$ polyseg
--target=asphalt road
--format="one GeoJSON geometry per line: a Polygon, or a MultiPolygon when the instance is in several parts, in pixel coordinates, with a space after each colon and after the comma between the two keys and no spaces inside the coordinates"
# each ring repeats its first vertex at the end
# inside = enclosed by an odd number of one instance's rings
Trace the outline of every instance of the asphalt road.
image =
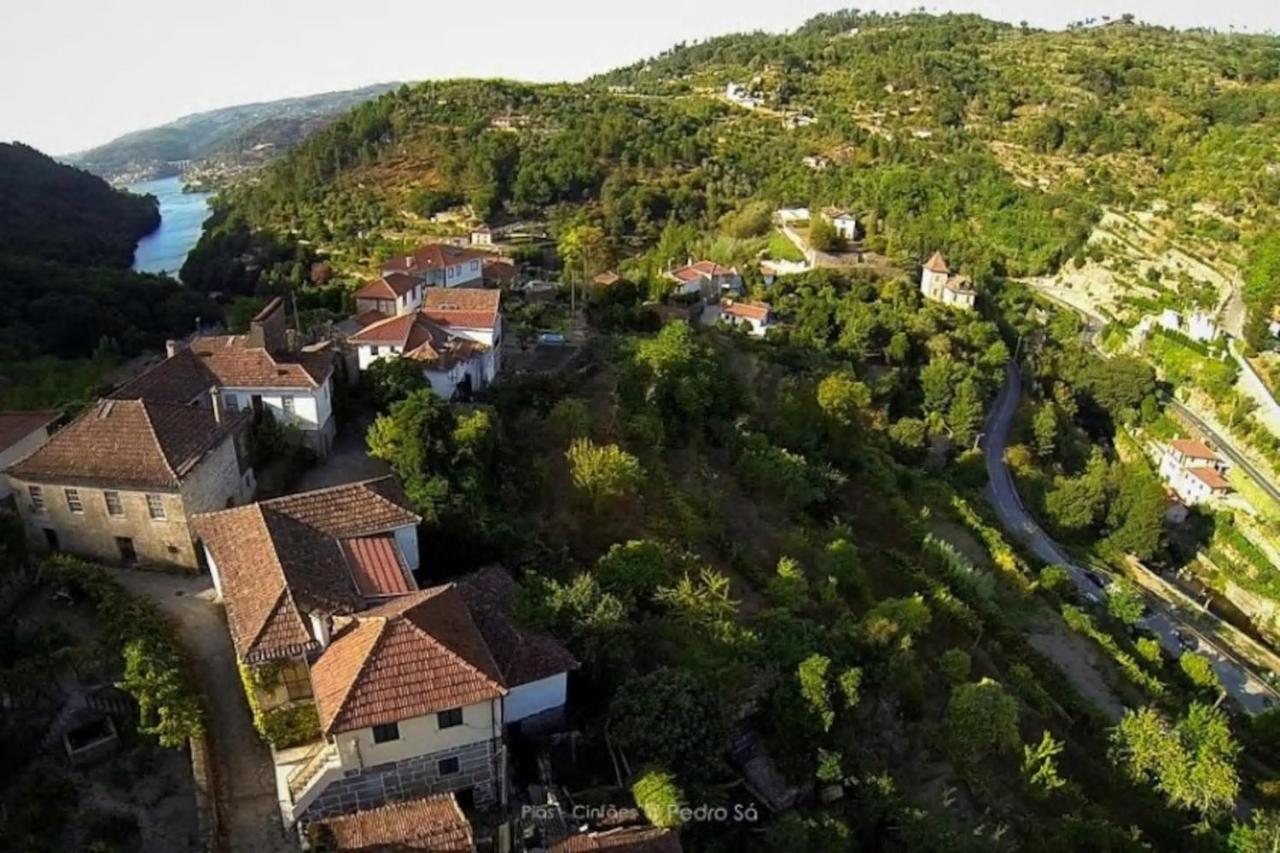
{"type": "MultiPolygon", "coordinates": [[[[1042,561],[1066,567],[1084,600],[1096,606],[1106,601],[1105,587],[1094,579],[1107,582],[1106,573],[1077,565],[1065,550],[1042,530],[1022,504],[1004,457],[1008,436],[1021,395],[1021,376],[1012,361],[1007,367],[1006,377],[987,421],[983,445],[989,481],[987,495],[1007,531],[1021,541],[1042,561]]],[[[1228,693],[1248,713],[1258,713],[1270,706],[1275,692],[1242,666],[1236,656],[1199,630],[1164,601],[1148,596],[1151,615],[1139,623],[1153,632],[1166,650],[1176,657],[1184,650],[1184,644],[1208,658],[1228,693]]]]}

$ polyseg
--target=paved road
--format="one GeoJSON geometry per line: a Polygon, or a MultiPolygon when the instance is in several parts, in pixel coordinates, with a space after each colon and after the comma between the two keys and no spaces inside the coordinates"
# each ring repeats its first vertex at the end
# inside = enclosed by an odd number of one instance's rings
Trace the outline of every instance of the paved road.
{"type": "MultiPolygon", "coordinates": [[[[989,481],[987,493],[1004,527],[1022,542],[1042,561],[1066,567],[1084,600],[1101,604],[1106,598],[1105,588],[1093,579],[1106,580],[1104,572],[1085,569],[1074,562],[1066,551],[1040,528],[1022,504],[1005,459],[1005,451],[1011,426],[1021,395],[1021,376],[1012,361],[1007,367],[1007,376],[988,418],[983,445],[989,481]]],[[[1267,707],[1275,695],[1271,689],[1242,666],[1236,656],[1200,631],[1176,610],[1158,599],[1150,598],[1151,615],[1141,623],[1156,634],[1165,649],[1176,656],[1182,652],[1184,640],[1194,643],[1197,652],[1207,657],[1230,695],[1249,713],[1259,713],[1267,707]]]]}
{"type": "Polygon", "coordinates": [[[195,674],[209,713],[208,738],[213,758],[223,849],[237,853],[281,853],[298,849],[284,832],[277,802],[273,770],[268,749],[256,734],[243,693],[222,608],[216,603],[208,575],[192,577],[136,570],[106,569],[131,592],[151,599],[177,623],[195,667],[195,674]]]}
{"type": "Polygon", "coordinates": [[[1230,444],[1229,440],[1184,405],[1169,397],[1166,401],[1179,415],[1205,434],[1215,446],[1237,466],[1241,469],[1274,500],[1280,503],[1280,490],[1243,455],[1230,444]]]}

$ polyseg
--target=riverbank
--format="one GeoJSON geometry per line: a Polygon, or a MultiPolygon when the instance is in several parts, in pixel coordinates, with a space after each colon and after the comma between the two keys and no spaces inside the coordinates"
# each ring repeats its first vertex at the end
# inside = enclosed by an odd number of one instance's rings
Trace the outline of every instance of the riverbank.
{"type": "Polygon", "coordinates": [[[210,212],[209,205],[210,193],[198,192],[184,192],[183,178],[177,175],[127,185],[127,189],[133,193],[154,195],[159,200],[161,223],[156,230],[140,239],[135,250],[133,269],[139,272],[166,274],[176,279],[188,254],[198,241],[210,212]]]}

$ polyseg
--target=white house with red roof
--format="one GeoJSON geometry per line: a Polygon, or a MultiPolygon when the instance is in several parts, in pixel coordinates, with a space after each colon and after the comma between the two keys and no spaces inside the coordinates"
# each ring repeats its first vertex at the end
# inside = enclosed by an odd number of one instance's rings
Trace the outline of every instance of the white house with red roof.
{"type": "Polygon", "coordinates": [[[420,364],[435,393],[447,400],[485,388],[495,381],[501,366],[502,320],[500,309],[501,291],[470,288],[457,289],[434,287],[423,290],[420,307],[414,312],[385,316],[378,312],[367,312],[352,319],[362,328],[348,336],[348,344],[356,349],[358,369],[363,372],[380,359],[407,358],[420,364]]]}
{"type": "Polygon", "coordinates": [[[708,300],[718,300],[721,296],[740,294],[744,288],[741,276],[736,268],[724,266],[709,260],[690,260],[686,265],[670,271],[667,277],[675,283],[674,292],[678,295],[699,296],[708,300]]]}
{"type": "Polygon", "coordinates": [[[391,272],[361,287],[355,294],[357,314],[373,311],[389,316],[409,313],[418,309],[421,304],[424,283],[418,278],[405,272],[391,272]]]}
{"type": "Polygon", "coordinates": [[[398,273],[406,274],[427,287],[448,287],[479,286],[482,281],[485,252],[444,244],[427,244],[406,255],[391,259],[382,265],[381,272],[384,277],[398,273]]]}
{"type": "Polygon", "coordinates": [[[769,303],[754,301],[742,301],[724,298],[718,304],[705,306],[700,319],[701,325],[712,326],[723,321],[732,325],[745,328],[752,337],[764,337],[773,322],[773,314],[769,303]]]}
{"type": "Polygon", "coordinates": [[[1226,475],[1229,466],[1212,449],[1199,441],[1183,439],[1170,441],[1162,453],[1159,471],[1162,478],[1179,498],[1188,505],[1196,505],[1227,496],[1232,490],[1226,475]]]}
{"type": "Polygon", "coordinates": [[[922,266],[920,289],[925,298],[952,307],[968,310],[974,310],[977,293],[969,277],[953,274],[940,252],[936,251],[922,266]]]}

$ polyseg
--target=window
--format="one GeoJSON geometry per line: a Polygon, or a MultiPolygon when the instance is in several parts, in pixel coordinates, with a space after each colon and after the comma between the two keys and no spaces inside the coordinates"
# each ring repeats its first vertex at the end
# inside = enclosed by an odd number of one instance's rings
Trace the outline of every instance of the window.
{"type": "Polygon", "coordinates": [[[378,357],[380,351],[378,346],[370,346],[371,357],[378,357]]]}
{"type": "Polygon", "coordinates": [[[28,487],[30,501],[32,510],[37,513],[44,513],[46,508],[42,487],[34,485],[28,487]]]}
{"type": "Polygon", "coordinates": [[[83,505],[77,489],[73,488],[66,488],[64,491],[68,508],[72,513],[79,514],[83,514],[83,505]]]}
{"type": "Polygon", "coordinates": [[[451,757],[438,761],[438,776],[444,776],[453,775],[458,773],[460,768],[459,758],[455,757],[451,757]]]}
{"type": "Polygon", "coordinates": [[[223,398],[225,408],[227,412],[234,413],[239,411],[239,403],[238,396],[234,394],[226,394],[223,398]]]}
{"type": "Polygon", "coordinates": [[[284,413],[292,417],[295,411],[294,397],[287,395],[281,397],[282,408],[284,413]]]}
{"type": "Polygon", "coordinates": [[[306,667],[297,661],[292,661],[282,668],[282,678],[289,700],[298,700],[307,698],[313,695],[308,671],[306,667]]]}
{"type": "Polygon", "coordinates": [[[372,728],[374,743],[383,743],[398,740],[400,736],[398,728],[398,724],[393,722],[388,724],[376,725],[372,728]]]}
{"type": "Polygon", "coordinates": [[[123,516],[124,512],[119,493],[115,491],[104,491],[103,495],[107,510],[109,516],[123,516]]]}
{"type": "Polygon", "coordinates": [[[163,502],[162,496],[157,494],[147,494],[146,499],[149,515],[152,520],[162,520],[166,519],[166,513],[163,502]]]}
{"type": "Polygon", "coordinates": [[[438,712],[437,717],[439,729],[445,729],[458,726],[463,724],[463,716],[461,707],[438,712]]]}

